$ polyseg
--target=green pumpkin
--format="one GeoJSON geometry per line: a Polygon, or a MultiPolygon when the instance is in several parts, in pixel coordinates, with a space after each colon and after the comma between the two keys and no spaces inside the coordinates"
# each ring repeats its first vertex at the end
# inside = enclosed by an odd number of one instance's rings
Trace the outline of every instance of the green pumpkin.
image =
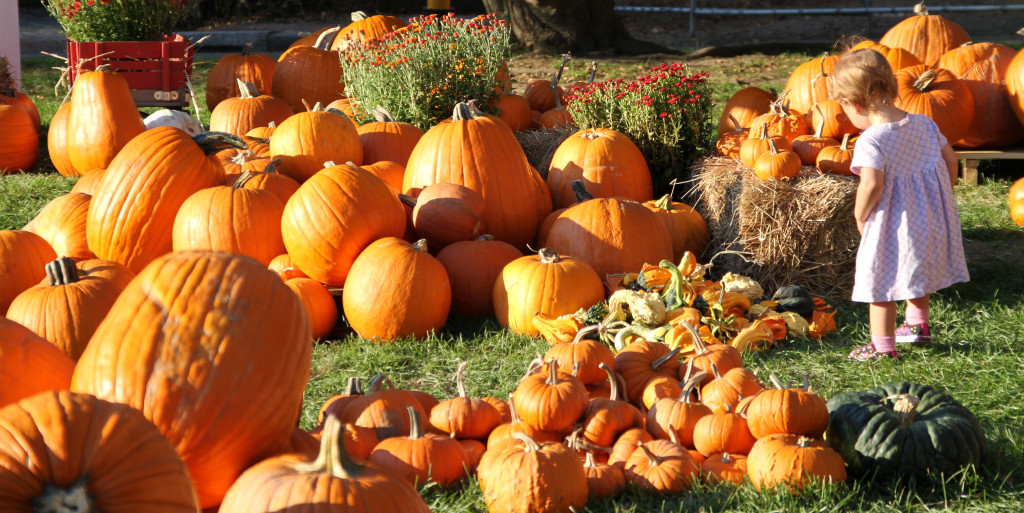
{"type": "Polygon", "coordinates": [[[985,433],[972,413],[950,396],[927,385],[900,382],[884,384],[880,387],[837,395],[827,402],[829,413],[829,425],[825,437],[829,445],[843,456],[851,475],[862,476],[876,474],[880,476],[913,475],[926,479],[941,474],[949,475],[968,465],[979,464],[985,457],[987,449],[985,433]]]}
{"type": "Polygon", "coordinates": [[[815,309],[815,305],[814,298],[806,288],[796,285],[792,285],[779,288],[772,297],[772,300],[777,301],[777,307],[774,309],[780,312],[791,311],[800,315],[806,319],[810,320],[815,309]]]}

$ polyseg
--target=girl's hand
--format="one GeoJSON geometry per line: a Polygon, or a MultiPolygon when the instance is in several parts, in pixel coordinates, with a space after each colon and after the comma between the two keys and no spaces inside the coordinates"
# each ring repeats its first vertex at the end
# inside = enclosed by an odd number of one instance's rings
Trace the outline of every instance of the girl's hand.
{"type": "Polygon", "coordinates": [[[873,211],[881,192],[884,182],[884,175],[880,170],[869,167],[862,167],[860,170],[860,180],[856,195],[854,212],[859,231],[863,234],[864,226],[873,211]]]}

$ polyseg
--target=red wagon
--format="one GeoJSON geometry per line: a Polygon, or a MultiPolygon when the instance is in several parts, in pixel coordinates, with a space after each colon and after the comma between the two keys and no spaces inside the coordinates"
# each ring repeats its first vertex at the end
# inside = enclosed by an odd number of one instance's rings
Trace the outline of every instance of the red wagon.
{"type": "Polygon", "coordinates": [[[72,85],[80,72],[95,69],[101,65],[108,65],[109,69],[119,72],[127,81],[137,106],[151,106],[171,108],[183,108],[187,106],[190,98],[187,83],[192,71],[193,57],[192,43],[181,35],[168,35],[165,41],[142,41],[80,42],[68,40],[67,45],[70,81],[72,85]]]}

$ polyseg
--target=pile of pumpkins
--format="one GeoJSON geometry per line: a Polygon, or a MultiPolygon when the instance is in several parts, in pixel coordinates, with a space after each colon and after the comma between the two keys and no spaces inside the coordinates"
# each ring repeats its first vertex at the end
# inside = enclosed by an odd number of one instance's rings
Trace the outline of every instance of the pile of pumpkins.
{"type": "MultiPolygon", "coordinates": [[[[938,15],[929,14],[923,3],[915,6],[915,14],[892,27],[877,41],[863,40],[850,45],[851,51],[866,48],[880,52],[892,66],[898,86],[896,106],[911,113],[925,115],[933,119],[952,147],[965,149],[1005,147],[1024,140],[1024,58],[1015,50],[1004,45],[986,42],[973,43],[965,30],[953,21],[938,15]]],[[[789,77],[783,93],[777,99],[772,93],[756,87],[746,87],[734,94],[726,104],[719,121],[717,151],[719,155],[738,159],[763,179],[787,179],[796,176],[802,166],[814,166],[822,173],[850,175],[849,165],[858,130],[829,95],[833,69],[839,57],[826,54],[799,65],[789,77]]]]}

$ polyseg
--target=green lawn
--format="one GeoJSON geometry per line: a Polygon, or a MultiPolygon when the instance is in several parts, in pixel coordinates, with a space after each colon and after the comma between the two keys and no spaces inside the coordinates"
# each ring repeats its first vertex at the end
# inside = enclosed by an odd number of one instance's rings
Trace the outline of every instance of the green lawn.
{"type": "MultiPolygon", "coordinates": [[[[987,433],[991,451],[985,465],[931,484],[896,482],[849,482],[843,487],[815,487],[798,496],[787,493],[758,493],[749,487],[699,486],[679,496],[660,497],[631,490],[614,499],[588,504],[587,512],[717,511],[770,512],[811,511],[972,511],[977,512],[1024,511],[1024,406],[1021,401],[1024,367],[1024,232],[1009,221],[1005,197],[1015,169],[996,165],[983,169],[984,180],[978,187],[956,187],[972,281],[948,288],[933,296],[932,319],[936,341],[928,347],[905,350],[903,360],[873,364],[851,363],[844,358],[853,346],[868,341],[867,307],[835,299],[840,309],[840,330],[820,341],[795,341],[760,355],[747,355],[747,367],[796,381],[807,370],[817,392],[827,399],[843,391],[862,389],[897,380],[926,383],[947,391],[975,413],[987,433]]],[[[397,386],[422,389],[444,399],[455,393],[453,378],[458,362],[468,361],[467,382],[470,395],[508,396],[530,359],[547,348],[542,340],[516,336],[498,328],[493,318],[483,321],[452,319],[440,334],[424,340],[406,340],[385,344],[366,342],[351,335],[317,344],[301,426],[312,427],[322,401],[341,390],[349,376],[389,375],[397,386]]],[[[44,151],[36,173],[0,177],[0,230],[21,228],[51,198],[68,191],[75,181],[57,176],[47,159],[44,151]]],[[[791,69],[811,56],[795,54],[775,56],[759,55],[701,61],[701,68],[711,72],[718,103],[746,84],[780,89],[791,69]]],[[[52,90],[57,76],[49,59],[25,60],[25,90],[39,104],[45,126],[59,103],[52,90]]],[[[474,481],[452,491],[428,490],[424,494],[433,512],[486,512],[479,488],[474,481]]],[[[213,63],[196,64],[196,91],[202,99],[203,76],[213,63]]],[[[624,73],[639,65],[634,62],[621,65],[624,73]]]]}

